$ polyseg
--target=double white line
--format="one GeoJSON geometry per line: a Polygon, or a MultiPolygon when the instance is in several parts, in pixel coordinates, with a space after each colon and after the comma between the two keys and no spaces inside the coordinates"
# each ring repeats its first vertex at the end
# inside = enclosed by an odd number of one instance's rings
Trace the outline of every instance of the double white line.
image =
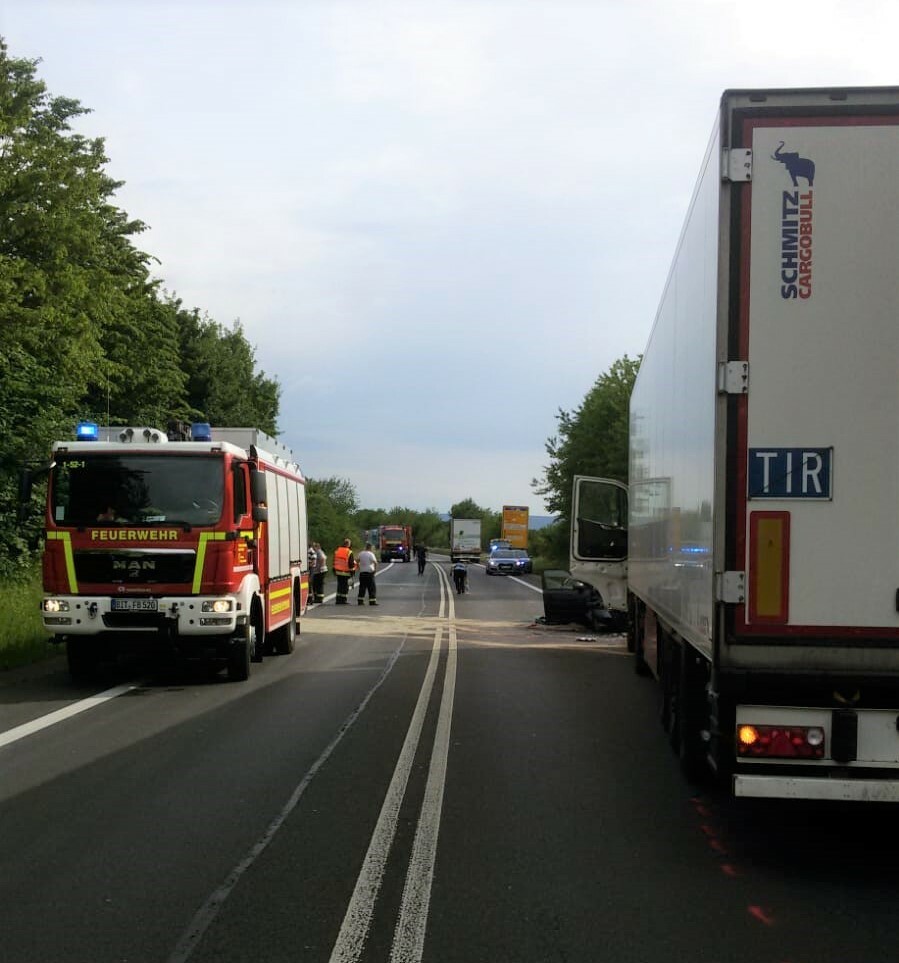
{"type": "MultiPolygon", "coordinates": [[[[424,797],[414,841],[391,951],[390,963],[419,963],[422,959],[444,791],[454,698],[457,660],[457,644],[453,595],[446,574],[436,565],[441,581],[441,598],[438,618],[442,619],[448,602],[448,652],[442,697],[424,797]]],[[[360,873],[330,959],[330,963],[353,963],[360,959],[367,937],[413,763],[419,743],[436,675],[444,627],[443,621],[436,628],[429,663],[412,719],[360,873]]]]}
{"type": "MultiPolygon", "coordinates": [[[[391,954],[391,963],[421,963],[442,806],[455,686],[457,646],[454,605],[448,577],[439,567],[434,566],[440,577],[441,595],[436,629],[429,664],[410,726],[353,894],[331,956],[331,961],[358,961],[364,947],[412,765],[420,737],[438,666],[444,628],[448,633],[449,645],[443,693],[424,800],[417,828],[391,954]]],[[[267,848],[302,797],[309,784],[331,756],[390,673],[402,649],[401,645],[388,661],[381,676],[299,783],[285,806],[242,859],[196,913],[168,959],[168,963],[186,963],[244,875],[267,848]]]]}

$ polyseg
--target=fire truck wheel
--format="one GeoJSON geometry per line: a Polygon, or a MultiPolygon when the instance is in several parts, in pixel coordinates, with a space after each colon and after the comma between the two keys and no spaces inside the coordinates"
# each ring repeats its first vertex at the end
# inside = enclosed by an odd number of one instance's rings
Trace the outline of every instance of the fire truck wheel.
{"type": "Polygon", "coordinates": [[[258,600],[253,602],[249,626],[248,639],[248,647],[252,661],[259,663],[263,661],[266,643],[264,616],[258,600]]]}
{"type": "Polygon", "coordinates": [[[230,681],[246,681],[250,674],[250,647],[246,639],[238,642],[234,642],[229,652],[227,664],[227,676],[230,681]]]}
{"type": "Polygon", "coordinates": [[[274,649],[277,655],[290,655],[294,650],[297,632],[296,617],[296,601],[292,592],[291,599],[290,616],[286,625],[279,629],[274,635],[274,649]]]}
{"type": "Polygon", "coordinates": [[[71,679],[78,684],[90,683],[96,678],[99,660],[99,654],[95,644],[91,640],[78,637],[70,637],[67,641],[66,645],[68,669],[71,679]]]}

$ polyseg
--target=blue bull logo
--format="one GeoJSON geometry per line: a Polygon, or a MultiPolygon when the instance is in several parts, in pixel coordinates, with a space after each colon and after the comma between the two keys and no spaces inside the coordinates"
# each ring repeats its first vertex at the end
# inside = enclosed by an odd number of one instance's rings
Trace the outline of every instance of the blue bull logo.
{"type": "Polygon", "coordinates": [[[797,178],[802,177],[806,179],[809,187],[813,186],[815,171],[815,165],[813,161],[800,155],[796,152],[783,152],[784,141],[781,141],[771,158],[784,164],[791,178],[794,187],[799,187],[797,178]]]}

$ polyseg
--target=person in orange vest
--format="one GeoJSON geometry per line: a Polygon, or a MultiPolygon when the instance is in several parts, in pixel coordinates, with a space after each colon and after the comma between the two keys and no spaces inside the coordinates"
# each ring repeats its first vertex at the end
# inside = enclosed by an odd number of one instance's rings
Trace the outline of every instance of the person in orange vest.
{"type": "Polygon", "coordinates": [[[351,549],[351,539],[345,538],[342,546],[336,549],[333,555],[332,567],[337,580],[335,604],[344,605],[348,603],[349,582],[356,569],[356,562],[354,554],[351,549]]]}

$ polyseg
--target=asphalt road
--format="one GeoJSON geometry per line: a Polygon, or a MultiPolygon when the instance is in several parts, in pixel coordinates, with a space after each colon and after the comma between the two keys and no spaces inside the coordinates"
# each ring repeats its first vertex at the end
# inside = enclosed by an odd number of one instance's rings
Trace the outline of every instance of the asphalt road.
{"type": "Polygon", "coordinates": [[[302,621],[301,641],[293,655],[254,665],[250,681],[119,675],[93,691],[73,689],[58,661],[0,676],[0,961],[191,961],[427,961],[431,963],[697,963],[889,963],[899,956],[896,808],[821,807],[802,803],[738,804],[715,790],[685,782],[658,726],[655,683],[635,675],[621,638],[535,623],[543,608],[536,578],[490,578],[473,566],[467,595],[448,593],[444,565],[431,564],[420,578],[413,564],[394,564],[379,574],[379,608],[316,606],[302,621]]]}

